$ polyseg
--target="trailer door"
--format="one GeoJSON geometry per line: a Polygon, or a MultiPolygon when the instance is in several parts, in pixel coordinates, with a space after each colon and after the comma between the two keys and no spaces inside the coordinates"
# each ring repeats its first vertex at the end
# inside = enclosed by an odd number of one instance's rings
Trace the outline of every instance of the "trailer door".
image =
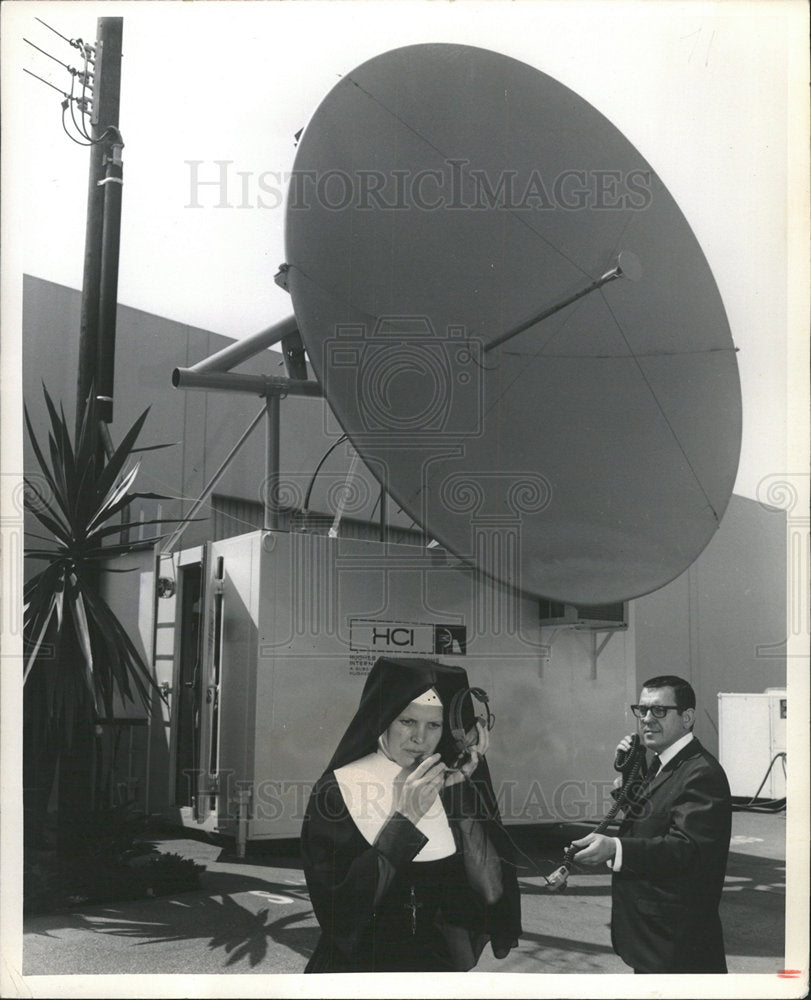
{"type": "Polygon", "coordinates": [[[197,778],[200,767],[199,749],[201,665],[202,653],[201,607],[202,601],[202,563],[198,561],[178,566],[179,588],[177,609],[179,616],[175,626],[179,630],[178,665],[175,695],[173,701],[173,733],[175,752],[174,803],[179,806],[190,807],[197,793],[197,778]]]}
{"type": "Polygon", "coordinates": [[[224,566],[222,556],[213,555],[211,543],[206,543],[203,564],[203,616],[201,636],[199,723],[199,756],[197,764],[197,793],[194,804],[194,819],[202,823],[216,807],[219,769],[220,719],[224,566]]]}

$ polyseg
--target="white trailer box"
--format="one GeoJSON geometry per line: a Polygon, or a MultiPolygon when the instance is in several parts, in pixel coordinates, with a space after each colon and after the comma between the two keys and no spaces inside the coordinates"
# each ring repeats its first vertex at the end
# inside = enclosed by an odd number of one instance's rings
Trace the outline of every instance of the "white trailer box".
{"type": "Polygon", "coordinates": [[[156,670],[170,695],[162,718],[154,728],[150,805],[188,824],[237,836],[237,841],[298,836],[309,790],[324,769],[358,703],[366,675],[378,655],[420,656],[466,667],[471,684],[487,690],[496,720],[488,759],[506,822],[570,822],[602,817],[610,804],[611,766],[618,727],[634,684],[632,659],[621,640],[608,648],[602,643],[598,670],[592,640],[572,628],[541,629],[538,601],[483,577],[440,549],[306,534],[262,531],[207,544],[206,548],[162,557],[157,602],[156,670]]]}
{"type": "Polygon", "coordinates": [[[768,771],[768,778],[758,794],[758,799],[780,799],[786,796],[785,772],[787,697],[786,689],[770,689],[761,693],[731,693],[723,692],[718,694],[719,742],[719,758],[729,780],[732,796],[754,798],[768,771]]]}

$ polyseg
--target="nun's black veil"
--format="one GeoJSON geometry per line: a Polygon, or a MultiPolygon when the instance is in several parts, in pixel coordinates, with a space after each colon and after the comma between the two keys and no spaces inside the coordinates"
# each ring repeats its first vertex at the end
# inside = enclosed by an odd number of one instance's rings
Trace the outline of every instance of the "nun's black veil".
{"type": "MultiPolygon", "coordinates": [[[[469,687],[466,671],[462,667],[441,664],[424,659],[407,657],[401,658],[380,657],[375,663],[367,678],[358,708],[329,763],[327,770],[334,770],[361,758],[377,749],[378,738],[410,702],[431,688],[435,688],[443,705],[443,733],[437,749],[446,763],[453,763],[459,752],[450,733],[448,714],[453,694],[469,687]]],[[[462,720],[466,731],[474,725],[474,715],[469,698],[464,701],[462,720]]]]}

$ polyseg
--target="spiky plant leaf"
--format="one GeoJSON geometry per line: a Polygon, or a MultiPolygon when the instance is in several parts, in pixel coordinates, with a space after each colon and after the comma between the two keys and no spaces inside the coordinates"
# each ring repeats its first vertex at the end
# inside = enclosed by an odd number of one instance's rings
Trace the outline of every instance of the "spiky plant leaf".
{"type": "Polygon", "coordinates": [[[27,547],[26,557],[47,563],[24,587],[25,685],[36,690],[40,720],[61,734],[64,744],[69,746],[73,729],[80,715],[86,717],[87,710],[111,719],[116,698],[139,703],[148,711],[151,693],[158,692],[149,667],[98,589],[99,562],[161,539],[162,534],[129,542],[107,540],[123,528],[175,524],[177,519],[154,518],[140,522],[111,523],[135,499],[170,499],[160,494],[133,491],[139,463],[131,461],[135,443],[147,417],[148,408],[137,419],[108,459],[99,456],[96,443],[97,410],[92,392],[75,442],[61,406],[57,407],[43,385],[49,423],[47,450],[39,446],[27,408],[24,418],[42,481],[26,476],[25,508],[49,535],[28,535],[53,547],[27,547]]]}

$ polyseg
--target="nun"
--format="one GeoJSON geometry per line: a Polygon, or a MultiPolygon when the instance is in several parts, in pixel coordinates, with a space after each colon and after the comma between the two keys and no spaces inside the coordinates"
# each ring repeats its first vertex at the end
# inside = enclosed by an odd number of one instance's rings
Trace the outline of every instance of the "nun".
{"type": "Polygon", "coordinates": [[[382,657],[376,661],[366,680],[360,704],[324,773],[315,785],[306,810],[302,832],[303,871],[322,934],[305,972],[464,972],[475,966],[488,940],[496,958],[505,958],[521,934],[520,899],[510,843],[502,824],[484,754],[488,744],[487,728],[474,714],[471,698],[465,697],[462,724],[467,752],[450,731],[449,709],[455,693],[469,689],[465,669],[422,659],[382,657]]]}

